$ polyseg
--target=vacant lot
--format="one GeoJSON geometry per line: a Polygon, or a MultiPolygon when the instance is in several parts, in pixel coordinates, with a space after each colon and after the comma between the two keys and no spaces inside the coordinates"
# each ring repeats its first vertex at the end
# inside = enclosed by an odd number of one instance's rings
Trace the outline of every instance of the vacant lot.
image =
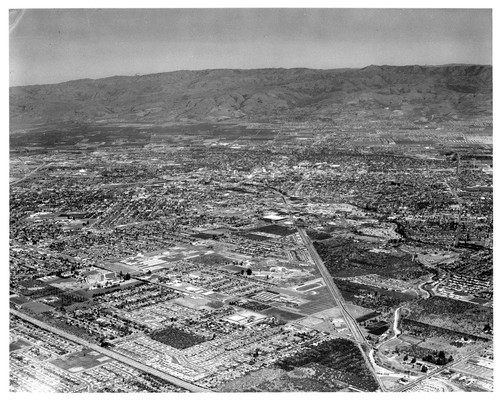
{"type": "Polygon", "coordinates": [[[77,352],[71,354],[62,358],[56,359],[50,362],[58,367],[71,372],[76,372],[84,370],[95,367],[104,363],[110,360],[110,358],[97,352],[93,351],[90,349],[84,349],[84,350],[77,352]]]}
{"type": "Polygon", "coordinates": [[[272,316],[278,319],[280,319],[287,322],[296,320],[303,317],[302,315],[272,307],[272,308],[262,311],[261,312],[266,315],[268,316],[272,316]]]}
{"type": "Polygon", "coordinates": [[[9,346],[9,352],[12,352],[23,348],[29,346],[31,346],[31,344],[21,339],[17,339],[16,341],[10,343],[9,346]]]}
{"type": "Polygon", "coordinates": [[[190,260],[194,263],[200,263],[211,266],[216,265],[223,265],[232,263],[233,261],[219,254],[215,253],[210,253],[212,254],[204,254],[190,260]]]}

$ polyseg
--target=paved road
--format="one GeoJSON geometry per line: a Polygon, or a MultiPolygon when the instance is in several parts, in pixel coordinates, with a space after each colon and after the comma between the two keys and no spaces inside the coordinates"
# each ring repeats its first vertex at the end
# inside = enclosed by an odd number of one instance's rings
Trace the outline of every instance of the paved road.
{"type": "Polygon", "coordinates": [[[399,322],[400,318],[400,310],[406,307],[400,306],[395,310],[394,315],[393,330],[393,334],[390,338],[379,343],[376,347],[378,349],[385,344],[389,342],[398,337],[402,332],[398,327],[399,322]]]}
{"type": "Polygon", "coordinates": [[[17,184],[23,181],[41,169],[45,168],[51,165],[52,163],[51,161],[50,163],[44,164],[39,166],[33,170],[27,173],[26,175],[19,179],[15,181],[9,183],[9,185],[12,185],[17,184]]]}
{"type": "Polygon", "coordinates": [[[347,309],[345,301],[340,291],[334,282],[331,276],[319,255],[315,249],[309,237],[304,229],[296,226],[297,230],[310,254],[325,283],[341,312],[345,322],[352,334],[354,338],[359,344],[361,352],[369,369],[372,373],[382,391],[385,391],[385,388],[372,365],[367,352],[371,349],[355,318],[350,313],[347,309]]]}
{"type": "Polygon", "coordinates": [[[26,315],[14,309],[10,309],[10,313],[39,327],[91,349],[137,369],[160,378],[180,387],[193,392],[211,392],[210,390],[200,387],[168,374],[143,364],[123,355],[108,349],[98,346],[66,332],[51,326],[43,322],[26,315]]]}
{"type": "Polygon", "coordinates": [[[314,247],[309,237],[303,228],[296,227],[317,268],[322,276],[325,283],[340,309],[346,324],[357,342],[361,344],[366,344],[367,342],[356,321],[347,310],[345,301],[340,291],[334,282],[330,274],[314,247]]]}
{"type": "Polygon", "coordinates": [[[404,392],[410,390],[417,385],[425,380],[433,377],[440,373],[465,360],[475,355],[482,346],[476,349],[472,352],[439,368],[429,373],[424,375],[413,381],[409,383],[404,385],[396,390],[394,392],[404,392]]]}
{"type": "Polygon", "coordinates": [[[394,334],[393,338],[394,338],[398,337],[401,333],[401,329],[400,331],[398,327],[400,316],[400,312],[402,308],[403,307],[398,307],[395,311],[394,315],[393,330],[394,334]]]}
{"type": "Polygon", "coordinates": [[[367,366],[376,380],[381,391],[386,391],[385,387],[376,372],[367,353],[372,349],[361,330],[357,322],[347,309],[345,301],[340,291],[336,285],[318,253],[315,249],[311,240],[304,229],[296,225],[295,218],[291,212],[290,207],[284,195],[272,187],[266,186],[269,189],[276,192],[282,198],[283,202],[287,208],[290,219],[297,230],[301,238],[323,279],[325,283],[341,312],[345,322],[357,343],[367,366]]]}

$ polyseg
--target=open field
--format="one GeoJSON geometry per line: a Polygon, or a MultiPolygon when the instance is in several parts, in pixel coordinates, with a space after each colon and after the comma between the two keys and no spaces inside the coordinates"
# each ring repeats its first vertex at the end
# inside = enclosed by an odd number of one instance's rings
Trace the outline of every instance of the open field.
{"type": "Polygon", "coordinates": [[[294,321],[300,318],[303,318],[303,315],[280,309],[273,307],[272,308],[265,310],[261,311],[262,313],[276,318],[287,322],[292,321],[294,321]]]}
{"type": "Polygon", "coordinates": [[[108,270],[119,273],[120,272],[124,273],[123,274],[136,272],[137,270],[136,268],[130,265],[125,264],[117,262],[113,263],[109,262],[103,262],[102,265],[104,267],[108,270]]]}
{"type": "Polygon", "coordinates": [[[18,339],[9,343],[9,353],[14,351],[19,350],[23,348],[31,346],[31,344],[30,343],[25,341],[22,339],[18,339]]]}
{"type": "Polygon", "coordinates": [[[303,314],[309,315],[312,314],[317,313],[326,309],[331,308],[337,306],[331,295],[326,287],[322,287],[313,291],[317,294],[307,296],[311,301],[298,306],[298,310],[303,314]]]}
{"type": "Polygon", "coordinates": [[[52,364],[58,367],[73,373],[89,369],[100,365],[105,363],[110,360],[110,358],[91,349],[84,349],[82,350],[51,361],[52,364]]]}
{"type": "Polygon", "coordinates": [[[202,309],[204,307],[208,304],[210,303],[210,299],[202,298],[194,298],[189,296],[186,296],[171,300],[171,303],[173,303],[186,307],[196,310],[202,309]]]}
{"type": "MultiPolygon", "coordinates": [[[[22,308],[25,309],[29,310],[36,314],[52,311],[54,310],[54,308],[46,304],[38,302],[39,301],[31,301],[33,302],[29,302],[22,305],[22,308]]],[[[60,298],[55,298],[55,302],[57,303],[59,299],[60,298]]]]}

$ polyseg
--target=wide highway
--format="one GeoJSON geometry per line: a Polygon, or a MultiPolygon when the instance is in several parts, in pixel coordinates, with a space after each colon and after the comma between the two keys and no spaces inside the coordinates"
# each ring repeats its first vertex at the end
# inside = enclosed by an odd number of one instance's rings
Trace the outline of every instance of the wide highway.
{"type": "Polygon", "coordinates": [[[200,387],[173,376],[143,364],[128,357],[108,349],[98,346],[66,332],[26,315],[14,309],[10,309],[10,313],[41,328],[86,347],[94,350],[102,354],[142,371],[160,378],[168,382],[190,391],[193,392],[211,392],[210,390],[200,387]]]}

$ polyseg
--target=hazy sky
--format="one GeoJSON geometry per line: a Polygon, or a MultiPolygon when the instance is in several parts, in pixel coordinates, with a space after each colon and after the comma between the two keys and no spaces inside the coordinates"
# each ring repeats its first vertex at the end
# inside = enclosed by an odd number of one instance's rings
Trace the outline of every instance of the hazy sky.
{"type": "Polygon", "coordinates": [[[115,75],[132,75],[188,69],[193,70],[216,68],[306,67],[313,68],[363,67],[372,64],[404,65],[409,64],[434,65],[452,63],[492,64],[492,27],[491,10],[413,9],[127,9],[104,10],[90,9],[52,9],[36,10],[32,9],[10,17],[10,85],[52,83],[82,78],[97,78],[115,75]]]}

